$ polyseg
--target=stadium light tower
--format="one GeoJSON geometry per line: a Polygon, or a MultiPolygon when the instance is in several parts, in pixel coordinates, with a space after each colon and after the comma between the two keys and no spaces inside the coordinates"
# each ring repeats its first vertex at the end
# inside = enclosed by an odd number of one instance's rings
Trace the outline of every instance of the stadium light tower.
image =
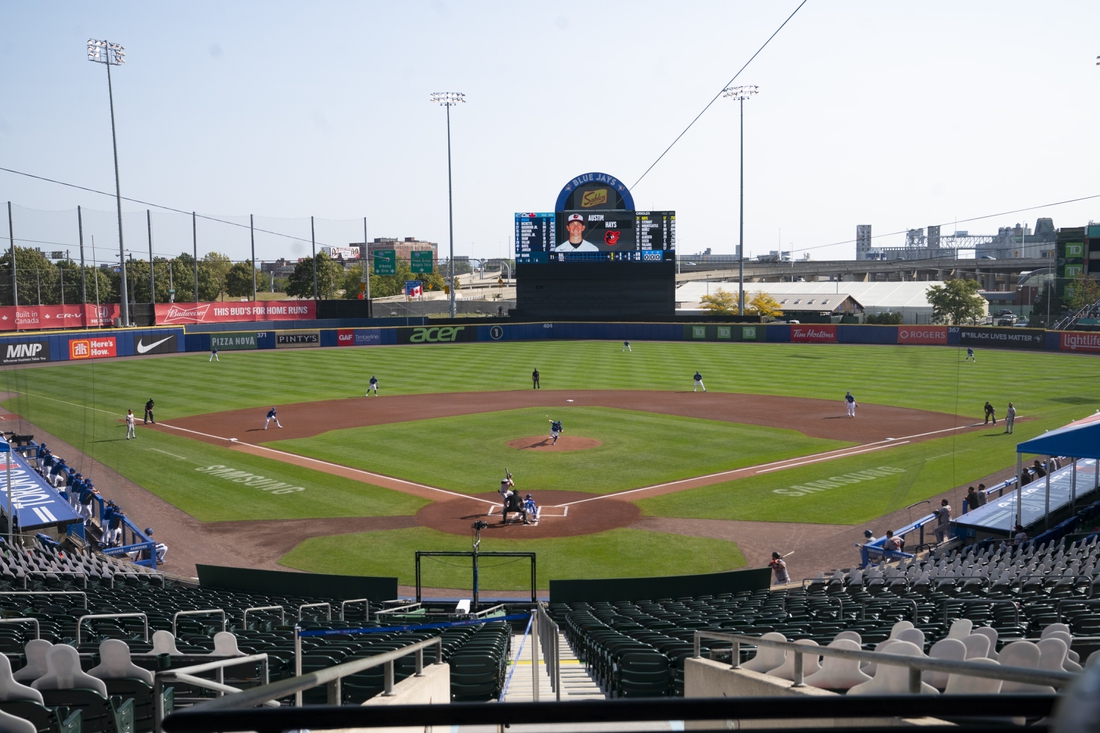
{"type": "Polygon", "coordinates": [[[739,316],[743,316],[745,309],[745,297],[743,280],[744,196],[744,101],[759,93],[759,87],[755,85],[728,87],[723,91],[723,96],[739,100],[740,104],[740,203],[739,226],[738,265],[739,279],[739,316]]]}
{"type": "Polygon", "coordinates": [[[122,216],[116,129],[113,105],[113,92],[110,70],[111,66],[124,64],[125,60],[125,51],[121,45],[104,40],[89,39],[87,45],[89,61],[106,65],[108,82],[116,188],[116,202],[118,221],[118,232],[120,255],[120,282],[121,318],[123,325],[130,325],[130,318],[127,287],[126,259],[124,253],[122,216]]]}
{"type": "Polygon", "coordinates": [[[465,94],[457,92],[437,92],[430,95],[431,103],[437,103],[446,108],[447,126],[448,185],[449,227],[449,248],[450,314],[451,319],[456,318],[455,284],[454,252],[453,241],[453,202],[451,168],[451,156],[450,123],[449,111],[450,107],[465,102],[465,94]]]}

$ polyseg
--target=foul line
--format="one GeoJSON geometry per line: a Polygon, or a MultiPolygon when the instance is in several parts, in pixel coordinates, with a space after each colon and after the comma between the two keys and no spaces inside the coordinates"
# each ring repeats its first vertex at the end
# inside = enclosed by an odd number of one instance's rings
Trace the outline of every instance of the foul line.
{"type": "Polygon", "coordinates": [[[598,500],[616,498],[635,493],[673,486],[686,483],[709,480],[707,484],[718,483],[712,479],[741,474],[756,475],[834,459],[839,459],[910,443],[912,439],[973,427],[981,424],[976,423],[969,425],[959,426],[921,433],[895,439],[891,438],[885,440],[804,457],[747,467],[653,485],[636,489],[588,498],[561,505],[566,507],[598,500]]]}
{"type": "Polygon", "coordinates": [[[154,448],[150,448],[149,450],[162,453],[163,454],[168,455],[177,459],[187,461],[188,459],[182,456],[177,455],[169,452],[154,448]]]}
{"type": "Polygon", "coordinates": [[[239,445],[246,445],[252,448],[266,451],[291,458],[358,474],[375,479],[380,479],[422,489],[433,491],[457,498],[470,499],[493,505],[496,503],[479,498],[393,477],[375,473],[347,466],[287,452],[261,445],[233,440],[220,436],[184,428],[161,422],[157,424],[169,428],[239,445]]]}

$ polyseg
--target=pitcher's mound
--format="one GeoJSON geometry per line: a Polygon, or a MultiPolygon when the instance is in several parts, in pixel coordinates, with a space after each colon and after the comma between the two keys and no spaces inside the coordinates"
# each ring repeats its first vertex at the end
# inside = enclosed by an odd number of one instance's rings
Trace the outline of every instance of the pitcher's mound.
{"type": "Polygon", "coordinates": [[[545,435],[541,436],[520,438],[508,442],[507,445],[511,448],[519,450],[550,451],[561,452],[585,450],[597,447],[602,444],[598,440],[576,436],[560,435],[555,445],[550,437],[545,435]]]}

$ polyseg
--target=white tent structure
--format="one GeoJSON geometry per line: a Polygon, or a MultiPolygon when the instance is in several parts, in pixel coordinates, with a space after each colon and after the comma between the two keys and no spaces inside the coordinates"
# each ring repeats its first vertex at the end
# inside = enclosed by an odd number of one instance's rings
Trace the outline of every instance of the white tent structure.
{"type": "MultiPolygon", "coordinates": [[[[934,285],[943,285],[943,281],[869,282],[745,282],[746,301],[757,291],[781,294],[824,295],[846,293],[863,305],[865,314],[901,313],[905,324],[930,324],[932,317],[932,308],[927,299],[927,290],[934,285]]],[[[715,293],[719,289],[735,293],[739,290],[737,281],[687,281],[677,287],[676,296],[677,310],[690,311],[699,309],[702,296],[715,293]]]]}

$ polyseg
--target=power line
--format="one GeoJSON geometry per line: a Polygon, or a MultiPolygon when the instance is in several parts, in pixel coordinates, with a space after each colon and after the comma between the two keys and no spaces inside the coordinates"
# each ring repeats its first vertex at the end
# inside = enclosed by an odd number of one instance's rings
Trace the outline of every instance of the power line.
{"type": "MultiPolygon", "coordinates": [[[[1051,207],[1080,202],[1100,198],[1100,193],[1056,202],[1037,205],[985,215],[943,222],[938,226],[944,226],[978,221],[1051,207]]],[[[813,250],[842,245],[855,243],[856,239],[849,239],[826,244],[798,247],[799,251],[813,250]]],[[[871,239],[876,239],[906,234],[909,230],[901,230],[893,232],[874,235],[871,239]]]]}
{"type": "MultiPolygon", "coordinates": [[[[248,229],[249,226],[241,223],[229,221],[206,215],[200,215],[194,212],[123,196],[123,200],[141,205],[166,211],[190,216],[193,215],[202,220],[248,229]]],[[[0,167],[1,171],[87,192],[114,198],[115,194],[68,182],[4,167],[0,167]]],[[[264,229],[256,228],[256,232],[267,234],[305,243],[312,241],[305,238],[264,229]]],[[[326,245],[330,246],[345,246],[343,245],[326,245]]]]}
{"type": "Polygon", "coordinates": [[[630,188],[632,190],[663,158],[722,95],[726,88],[728,88],[764,49],[806,3],[809,0],[803,0],[788,17],[738,71],[722,88],[702,110],[646,170],[630,188]]]}

